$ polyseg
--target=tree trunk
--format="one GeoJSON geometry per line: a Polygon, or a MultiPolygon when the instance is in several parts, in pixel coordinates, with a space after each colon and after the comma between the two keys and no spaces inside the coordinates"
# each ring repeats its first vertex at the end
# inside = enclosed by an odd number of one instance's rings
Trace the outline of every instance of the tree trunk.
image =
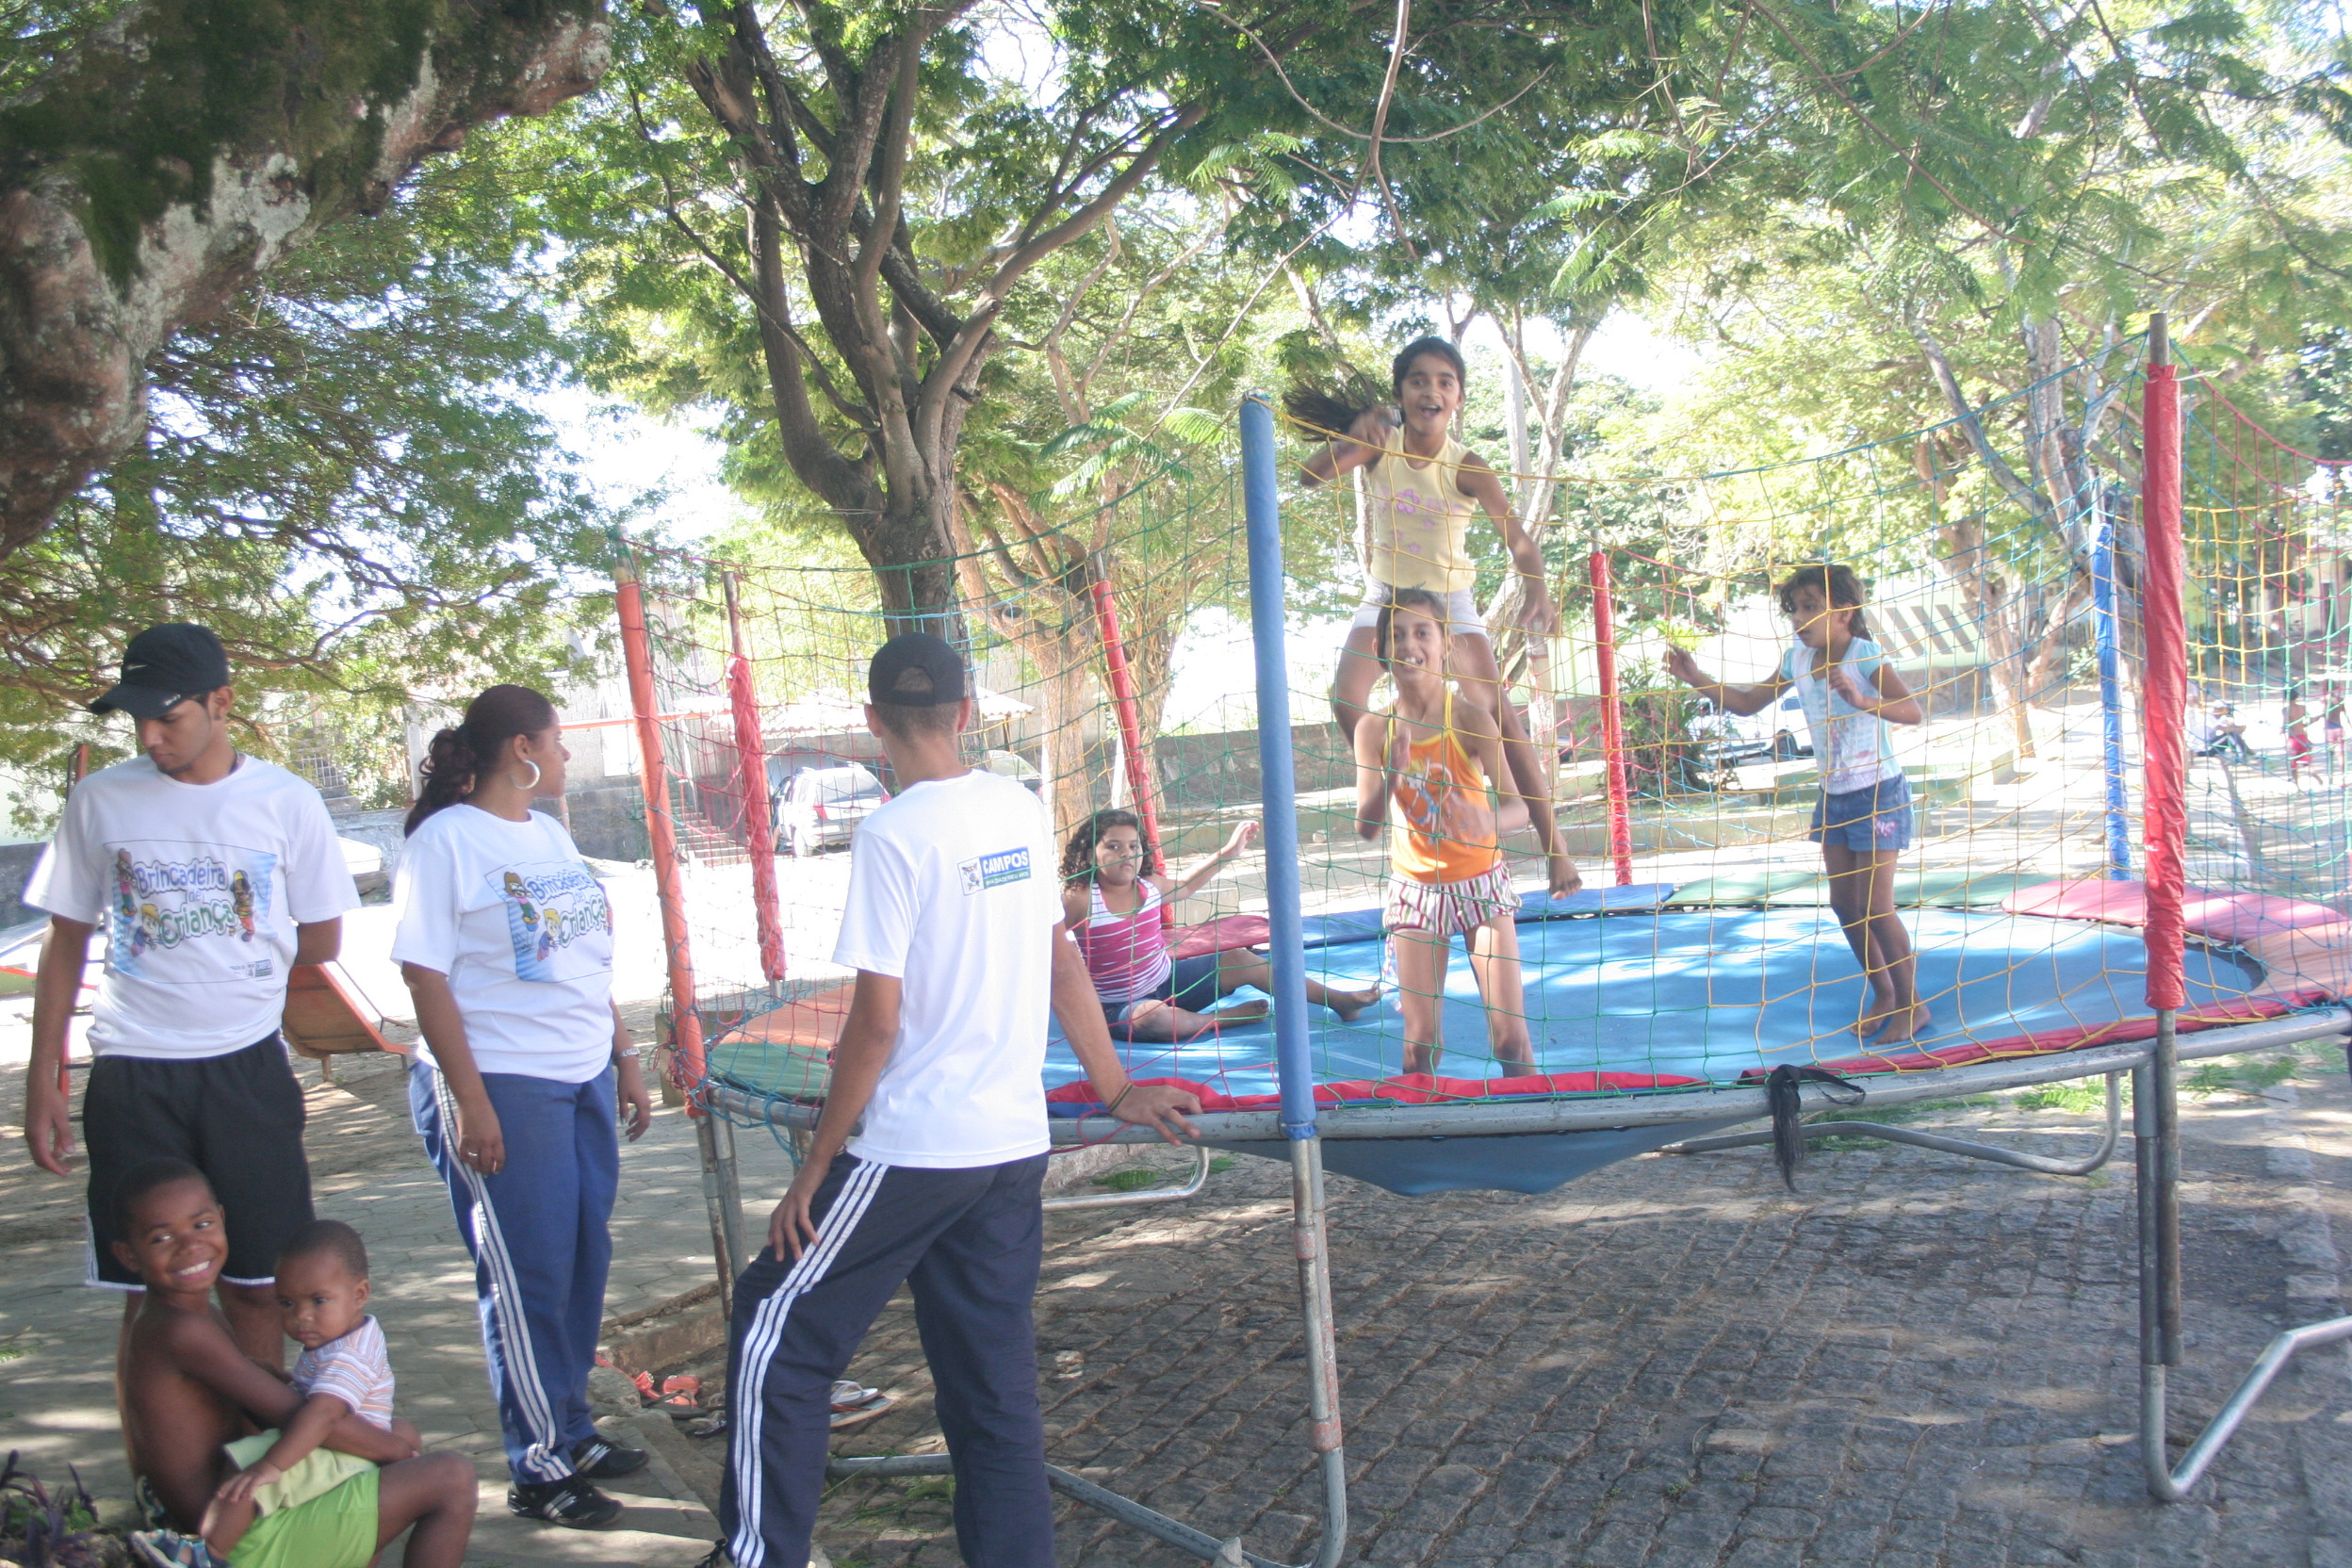
{"type": "Polygon", "coordinates": [[[498,0],[424,8],[421,27],[376,6],[235,6],[250,40],[234,51],[212,49],[223,8],[198,0],[149,0],[0,112],[0,143],[11,153],[0,181],[0,559],[41,535],[63,502],[139,437],[146,416],[144,361],[179,328],[206,318],[321,227],[351,213],[381,210],[397,183],[431,153],[457,148],[472,127],[512,114],[538,114],[596,84],[610,57],[602,0],[498,0]]]}

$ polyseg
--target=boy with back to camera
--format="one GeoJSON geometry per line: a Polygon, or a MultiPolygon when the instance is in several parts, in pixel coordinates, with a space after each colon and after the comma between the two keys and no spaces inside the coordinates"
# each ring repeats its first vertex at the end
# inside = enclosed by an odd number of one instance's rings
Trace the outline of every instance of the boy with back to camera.
{"type": "Polygon", "coordinates": [[[405,1568],[460,1568],[470,1533],[478,1492],[472,1462],[462,1454],[417,1455],[415,1429],[368,1420],[360,1406],[321,1413],[302,1392],[243,1354],[208,1298],[228,1252],[227,1216],[201,1171],[183,1161],[157,1158],[134,1167],[119,1183],[115,1195],[116,1257],[145,1284],[122,1362],[122,1413],[131,1460],[170,1526],[136,1539],[144,1560],[172,1568],[205,1568],[223,1560],[205,1540],[207,1527],[224,1524],[216,1503],[237,1470],[230,1446],[243,1438],[287,1461],[280,1484],[300,1479],[307,1495],[286,1494],[232,1540],[219,1534],[229,1568],[368,1568],[384,1546],[414,1526],[402,1559],[405,1568]],[[314,1431],[318,1443],[364,1462],[336,1477],[316,1450],[295,1456],[284,1449],[285,1434],[314,1431]]]}
{"type": "Polygon", "coordinates": [[[894,636],[871,661],[867,722],[890,760],[901,792],[860,825],[835,961],[857,972],[852,1005],[833,1055],[831,1084],[808,1157],[771,1221],[768,1246],[737,1281],[729,1346],[729,1462],[722,1489],[722,1542],[706,1568],[800,1568],[807,1562],[828,1449],[830,1387],[899,1283],[908,1282],[956,1477],[954,1515],[959,1552],[972,1568],[1040,1568],[1054,1561],[1032,1312],[1043,1246],[1040,1187],[1050,1141],[1041,1076],[1050,1005],[1101,1099],[1120,1120],[1154,1126],[1173,1143],[1200,1104],[1181,1088],[1134,1086],[1119,1064],[1084,960],[1066,933],[1052,832],[1041,803],[1019,782],[964,766],[957,737],[972,718],[965,667],[955,650],[935,636],[894,636]]]}

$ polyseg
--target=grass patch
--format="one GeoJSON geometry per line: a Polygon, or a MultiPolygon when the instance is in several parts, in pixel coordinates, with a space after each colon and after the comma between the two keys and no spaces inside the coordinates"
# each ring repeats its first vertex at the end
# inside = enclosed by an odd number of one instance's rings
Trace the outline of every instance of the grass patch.
{"type": "MultiPolygon", "coordinates": [[[[1168,1172],[1158,1168],[1135,1165],[1089,1179],[1091,1184],[1118,1193],[1139,1190],[1158,1184],[1168,1172]]],[[[1217,1174],[1233,1168],[1236,1161],[1235,1156],[1220,1155],[1211,1159],[1208,1169],[1211,1174],[1217,1174]]]]}
{"type": "MultiPolygon", "coordinates": [[[[2017,1109],[2028,1112],[2054,1110],[2076,1114],[2090,1114],[2102,1111],[2105,1103],[2105,1085],[2103,1080],[2080,1080],[2034,1086],[2017,1093],[2012,1098],[2017,1109]]],[[[2126,1076],[2121,1086],[2122,1103],[2131,1103],[2131,1082],[2126,1076]]]]}
{"type": "Polygon", "coordinates": [[[2295,1077],[2303,1064],[2294,1053],[2281,1053],[2251,1057],[2225,1057],[2199,1064],[2181,1077],[2180,1086],[2183,1092],[2203,1096],[2228,1092],[2254,1094],[2295,1077]]]}

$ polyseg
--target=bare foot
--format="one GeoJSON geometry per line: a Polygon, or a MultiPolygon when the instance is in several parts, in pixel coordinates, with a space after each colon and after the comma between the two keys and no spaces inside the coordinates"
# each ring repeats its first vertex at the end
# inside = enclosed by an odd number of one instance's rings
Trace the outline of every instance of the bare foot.
{"type": "Polygon", "coordinates": [[[1860,1038],[1867,1041],[1885,1029],[1889,1019],[1897,1010],[1891,990],[1881,992],[1874,988],[1865,1011],[1851,1026],[1851,1031],[1860,1038]]]}
{"type": "Polygon", "coordinates": [[[1326,990],[1326,1004],[1343,1021],[1353,1021],[1358,1016],[1377,1003],[1380,995],[1380,988],[1377,984],[1367,989],[1357,991],[1326,990]]]}
{"type": "Polygon", "coordinates": [[[1498,1076],[1504,1078],[1517,1078],[1542,1075],[1542,1070],[1535,1061],[1508,1058],[1497,1058],[1498,1076]]]}
{"type": "Polygon", "coordinates": [[[1237,1023],[1260,1021],[1267,1017],[1271,1011],[1270,1000],[1260,999],[1246,1002],[1233,1007],[1219,1009],[1215,1015],[1218,1023],[1237,1023]]]}
{"type": "Polygon", "coordinates": [[[1898,1012],[1869,1043],[1880,1046],[1910,1042],[1928,1030],[1933,1015],[1924,1003],[1916,1004],[1905,1012],[1898,1012]]]}

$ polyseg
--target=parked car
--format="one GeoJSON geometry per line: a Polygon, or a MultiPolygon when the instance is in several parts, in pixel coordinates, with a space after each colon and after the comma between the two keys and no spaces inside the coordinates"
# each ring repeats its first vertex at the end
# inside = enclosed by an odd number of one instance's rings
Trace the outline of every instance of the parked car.
{"type": "Polygon", "coordinates": [[[1740,760],[1767,758],[1783,761],[1813,755],[1810,737],[1800,698],[1792,689],[1777,703],[1750,715],[1724,713],[1718,716],[1727,738],[1734,738],[1749,753],[1740,760]]]}
{"type": "Polygon", "coordinates": [[[1014,752],[999,749],[990,749],[985,752],[979,765],[985,771],[1015,780],[1035,792],[1041,792],[1042,779],[1037,768],[1014,752]]]}
{"type": "Polygon", "coordinates": [[[827,848],[848,844],[863,819],[890,798],[879,779],[863,765],[848,762],[828,766],[805,768],[792,774],[775,794],[775,824],[778,845],[796,857],[808,857],[827,848]]]}

